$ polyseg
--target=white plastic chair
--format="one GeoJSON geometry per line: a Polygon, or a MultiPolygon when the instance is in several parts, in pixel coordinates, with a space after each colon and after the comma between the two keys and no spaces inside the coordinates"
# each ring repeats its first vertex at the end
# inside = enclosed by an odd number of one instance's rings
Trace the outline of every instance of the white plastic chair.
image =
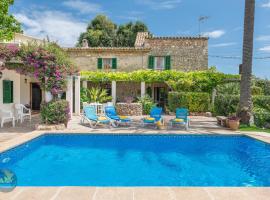
{"type": "Polygon", "coordinates": [[[11,111],[7,111],[2,109],[0,109],[0,114],[1,124],[1,128],[3,127],[5,122],[8,121],[12,121],[12,126],[15,127],[15,118],[12,113],[11,111]]]}
{"type": "Polygon", "coordinates": [[[29,117],[30,123],[31,121],[31,109],[27,108],[22,104],[15,104],[15,108],[16,118],[18,121],[19,119],[22,124],[23,122],[25,117],[29,117]]]}

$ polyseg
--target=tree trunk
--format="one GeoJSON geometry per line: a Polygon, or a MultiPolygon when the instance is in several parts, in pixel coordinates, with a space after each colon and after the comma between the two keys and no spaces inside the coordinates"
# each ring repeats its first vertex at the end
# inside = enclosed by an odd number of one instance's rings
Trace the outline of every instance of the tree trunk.
{"type": "Polygon", "coordinates": [[[244,29],[243,46],[242,67],[241,74],[240,95],[240,103],[239,114],[242,123],[250,125],[252,117],[252,100],[251,91],[252,71],[253,49],[254,31],[254,27],[255,5],[255,0],[245,0],[245,10],[244,29]]]}

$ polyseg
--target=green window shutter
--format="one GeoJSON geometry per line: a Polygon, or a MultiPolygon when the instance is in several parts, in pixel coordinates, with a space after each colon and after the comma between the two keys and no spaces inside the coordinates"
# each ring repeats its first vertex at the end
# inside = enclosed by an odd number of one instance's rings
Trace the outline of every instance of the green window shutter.
{"type": "Polygon", "coordinates": [[[13,81],[3,80],[3,102],[4,104],[13,103],[13,81]]]}
{"type": "Polygon", "coordinates": [[[150,69],[154,69],[154,56],[149,56],[148,61],[148,68],[150,69]]]}
{"type": "Polygon", "coordinates": [[[97,61],[97,67],[98,69],[102,69],[103,62],[102,58],[98,58],[97,61]]]}
{"type": "Polygon", "coordinates": [[[165,68],[166,70],[170,70],[171,68],[171,56],[166,56],[165,59],[165,68]]]}
{"type": "Polygon", "coordinates": [[[112,69],[117,69],[117,58],[112,58],[112,69]]]}

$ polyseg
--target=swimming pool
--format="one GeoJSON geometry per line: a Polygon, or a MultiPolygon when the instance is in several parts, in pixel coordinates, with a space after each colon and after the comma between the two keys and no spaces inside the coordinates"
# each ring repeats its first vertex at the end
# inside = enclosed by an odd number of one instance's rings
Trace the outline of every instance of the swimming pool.
{"type": "Polygon", "coordinates": [[[270,186],[270,145],[245,136],[199,135],[102,135],[68,134],[46,134],[10,150],[0,154],[0,168],[8,169],[14,172],[17,177],[17,184],[20,186],[270,186]]]}

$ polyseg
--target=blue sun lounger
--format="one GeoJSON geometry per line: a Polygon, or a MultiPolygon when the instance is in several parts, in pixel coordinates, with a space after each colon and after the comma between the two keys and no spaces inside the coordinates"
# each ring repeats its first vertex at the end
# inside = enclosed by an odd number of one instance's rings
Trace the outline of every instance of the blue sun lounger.
{"type": "Polygon", "coordinates": [[[163,110],[162,109],[161,107],[153,107],[150,112],[150,117],[143,118],[142,120],[142,124],[143,126],[151,124],[156,125],[157,125],[158,122],[161,122],[163,125],[164,121],[162,115],[163,110]]]}
{"type": "Polygon", "coordinates": [[[102,124],[106,124],[110,126],[111,124],[110,118],[109,120],[108,118],[104,116],[100,116],[100,117],[96,114],[96,110],[94,106],[85,106],[83,109],[83,115],[82,113],[81,123],[84,123],[85,120],[89,123],[91,128],[95,128],[97,125],[102,124]]]}
{"type": "Polygon", "coordinates": [[[177,108],[176,111],[176,117],[174,119],[170,120],[170,124],[172,128],[173,125],[184,125],[185,129],[188,130],[190,123],[189,113],[188,109],[184,108],[177,108]]]}
{"type": "Polygon", "coordinates": [[[115,126],[119,126],[121,124],[129,124],[131,123],[131,119],[129,117],[125,116],[120,116],[118,115],[116,110],[114,106],[106,106],[105,109],[105,115],[114,122],[113,125],[115,126]]]}

